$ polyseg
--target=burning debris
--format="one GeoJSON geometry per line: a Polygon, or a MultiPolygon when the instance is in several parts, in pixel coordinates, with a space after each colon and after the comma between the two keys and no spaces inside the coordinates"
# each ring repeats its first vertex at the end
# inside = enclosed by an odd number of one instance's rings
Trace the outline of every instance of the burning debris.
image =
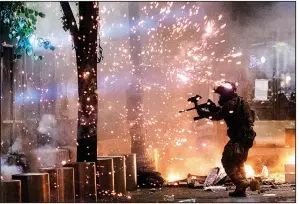
{"type": "MultiPolygon", "coordinates": [[[[202,188],[207,191],[227,190],[227,186],[231,186],[232,184],[230,178],[226,174],[223,167],[214,167],[211,171],[207,176],[200,176],[196,175],[188,174],[186,180],[177,174],[169,174],[164,185],[170,187],[181,187],[198,188],[202,188]]],[[[285,181],[282,173],[269,173],[268,167],[264,166],[260,174],[257,174],[251,165],[246,164],[245,166],[246,176],[250,184],[249,188],[253,191],[260,193],[262,192],[261,185],[270,185],[274,187],[281,184],[286,183],[293,183],[285,181]]],[[[292,166],[286,166],[287,169],[286,172],[288,171],[292,173],[294,171],[292,166]]]]}

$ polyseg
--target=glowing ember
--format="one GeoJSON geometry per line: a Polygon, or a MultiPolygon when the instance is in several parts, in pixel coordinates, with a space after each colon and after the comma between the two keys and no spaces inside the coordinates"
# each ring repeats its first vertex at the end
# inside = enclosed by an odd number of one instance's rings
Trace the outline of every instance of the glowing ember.
{"type": "Polygon", "coordinates": [[[170,174],[168,175],[166,180],[169,182],[173,182],[181,179],[181,177],[177,174],[170,174]]]}
{"type": "Polygon", "coordinates": [[[255,173],[255,172],[251,166],[249,165],[245,165],[246,178],[249,178],[254,177],[255,173]]]}
{"type": "Polygon", "coordinates": [[[185,83],[189,81],[189,78],[186,76],[182,74],[178,74],[177,76],[185,83]]]}
{"type": "Polygon", "coordinates": [[[155,166],[157,172],[158,170],[158,151],[156,148],[154,151],[155,161],[155,166]]]}
{"type": "Polygon", "coordinates": [[[209,36],[213,33],[213,29],[214,23],[213,21],[209,21],[207,24],[206,29],[206,35],[209,36]]]}
{"type": "Polygon", "coordinates": [[[267,178],[269,177],[269,172],[267,167],[265,166],[264,166],[260,175],[260,177],[267,178]]]}
{"type": "Polygon", "coordinates": [[[289,164],[295,164],[295,156],[289,156],[286,158],[286,162],[284,163],[289,164]]]}

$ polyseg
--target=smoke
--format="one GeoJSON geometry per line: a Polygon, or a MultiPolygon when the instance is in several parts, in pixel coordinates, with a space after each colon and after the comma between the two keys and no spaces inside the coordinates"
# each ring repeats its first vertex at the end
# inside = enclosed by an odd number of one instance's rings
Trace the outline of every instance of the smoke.
{"type": "Polygon", "coordinates": [[[12,176],[12,175],[17,174],[23,173],[22,172],[22,168],[18,166],[14,165],[11,166],[7,165],[1,165],[1,174],[2,178],[4,181],[7,180],[11,180],[12,176]]]}
{"type": "Polygon", "coordinates": [[[61,162],[66,161],[64,160],[69,158],[68,157],[64,157],[62,158],[66,158],[59,162],[62,150],[58,149],[59,145],[58,146],[59,135],[57,131],[57,120],[56,120],[54,115],[48,114],[44,114],[41,119],[41,120],[37,129],[40,134],[41,132],[41,136],[40,145],[42,145],[43,146],[37,148],[32,151],[32,153],[35,159],[36,164],[35,168],[52,167],[54,167],[58,165],[61,165],[61,162]]]}
{"type": "Polygon", "coordinates": [[[21,167],[14,165],[7,165],[7,159],[1,158],[1,181],[11,180],[12,176],[12,175],[17,174],[19,174],[23,172],[23,169],[21,167]]]}
{"type": "MultiPolygon", "coordinates": [[[[69,155],[67,150],[62,150],[57,148],[58,144],[57,139],[58,141],[57,126],[57,121],[54,115],[48,114],[44,114],[41,119],[38,126],[37,130],[41,135],[38,136],[39,138],[38,144],[43,145],[37,148],[34,148],[28,151],[24,152],[25,151],[22,147],[28,146],[26,138],[22,139],[24,138],[19,137],[15,140],[13,144],[9,149],[9,154],[18,154],[22,152],[26,154],[29,167],[31,172],[38,171],[38,168],[47,167],[53,167],[58,166],[69,159],[69,155]]],[[[11,179],[11,175],[19,173],[22,173],[23,169],[18,166],[13,165],[14,161],[12,164],[8,165],[5,158],[2,158],[3,161],[1,167],[1,174],[4,179],[11,179]]]]}
{"type": "Polygon", "coordinates": [[[42,117],[40,122],[39,123],[38,132],[42,134],[45,134],[52,138],[52,139],[56,140],[58,139],[57,130],[57,122],[54,115],[48,114],[44,114],[42,117]]]}
{"type": "Polygon", "coordinates": [[[37,166],[40,167],[52,167],[56,166],[57,160],[57,156],[60,150],[50,145],[46,145],[41,147],[40,147],[33,150],[33,153],[37,161],[37,166]]]}
{"type": "Polygon", "coordinates": [[[22,148],[22,141],[21,137],[18,137],[15,141],[13,145],[9,148],[9,153],[17,153],[21,152],[22,148]]]}

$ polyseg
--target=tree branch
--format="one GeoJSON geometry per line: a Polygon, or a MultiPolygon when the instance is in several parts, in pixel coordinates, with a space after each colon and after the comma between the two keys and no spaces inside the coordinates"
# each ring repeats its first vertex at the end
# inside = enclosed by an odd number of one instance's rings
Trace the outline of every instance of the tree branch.
{"type": "Polygon", "coordinates": [[[73,13],[69,4],[69,2],[60,2],[60,3],[64,16],[63,18],[66,22],[65,26],[66,25],[65,29],[71,30],[70,31],[71,35],[73,36],[73,40],[75,47],[77,47],[79,38],[79,31],[74,17],[73,13]]]}

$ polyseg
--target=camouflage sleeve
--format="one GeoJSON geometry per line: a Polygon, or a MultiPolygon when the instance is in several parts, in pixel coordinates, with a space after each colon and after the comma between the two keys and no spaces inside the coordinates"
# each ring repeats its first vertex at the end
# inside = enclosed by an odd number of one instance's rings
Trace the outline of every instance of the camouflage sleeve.
{"type": "Polygon", "coordinates": [[[233,110],[235,110],[236,102],[232,100],[228,102],[217,111],[215,112],[207,112],[203,113],[203,115],[201,116],[203,116],[210,119],[211,120],[213,120],[218,121],[223,119],[229,115],[229,114],[233,113],[233,110]]]}

